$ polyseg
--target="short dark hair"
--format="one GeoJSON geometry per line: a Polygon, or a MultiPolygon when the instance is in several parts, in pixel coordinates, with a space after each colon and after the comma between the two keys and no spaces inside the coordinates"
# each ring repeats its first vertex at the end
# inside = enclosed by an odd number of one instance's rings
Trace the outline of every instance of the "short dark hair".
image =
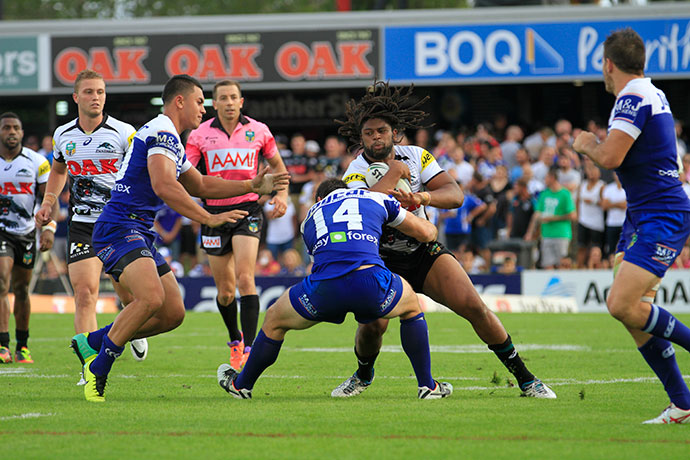
{"type": "Polygon", "coordinates": [[[233,86],[237,87],[241,97],[242,94],[240,84],[238,81],[232,80],[222,80],[214,85],[212,92],[212,96],[213,100],[216,100],[218,88],[226,86],[233,86]]]}
{"type": "Polygon", "coordinates": [[[338,189],[347,188],[347,184],[343,180],[336,178],[330,178],[323,181],[318,187],[315,195],[317,199],[324,198],[333,191],[338,189]]]}
{"type": "Polygon", "coordinates": [[[97,79],[104,80],[103,76],[99,73],[91,69],[85,69],[78,73],[73,85],[73,89],[74,93],[78,93],[80,84],[84,80],[97,79]]]}
{"type": "Polygon", "coordinates": [[[1,114],[0,115],[0,119],[13,118],[17,119],[21,121],[19,116],[16,113],[12,112],[5,112],[1,114]]]}
{"type": "Polygon", "coordinates": [[[559,168],[556,166],[550,166],[547,172],[547,175],[551,175],[553,177],[557,180],[558,180],[559,168]]]}
{"type": "Polygon", "coordinates": [[[604,43],[604,58],[609,59],[623,72],[636,75],[641,75],[644,73],[645,61],[645,44],[641,37],[632,29],[628,27],[614,31],[607,37],[604,43]]]}
{"type": "Polygon", "coordinates": [[[174,97],[181,94],[185,95],[192,91],[195,86],[203,90],[203,88],[200,82],[191,76],[184,74],[176,75],[170,78],[165,85],[162,95],[163,103],[166,104],[174,99],[174,97]]]}

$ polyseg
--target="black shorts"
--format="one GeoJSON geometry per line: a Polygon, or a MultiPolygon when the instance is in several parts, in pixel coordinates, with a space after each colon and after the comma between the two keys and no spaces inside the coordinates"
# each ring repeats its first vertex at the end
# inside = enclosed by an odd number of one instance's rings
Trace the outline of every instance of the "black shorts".
{"type": "Polygon", "coordinates": [[[448,254],[455,257],[445,246],[437,241],[422,244],[418,249],[411,253],[387,252],[381,251],[380,254],[387,268],[393,272],[399,275],[409,282],[415,292],[422,293],[425,280],[430,270],[437,258],[444,254],[448,254]]]}
{"type": "Polygon", "coordinates": [[[579,247],[584,247],[597,246],[603,250],[604,236],[604,232],[591,229],[582,225],[583,224],[578,223],[577,230],[577,239],[579,247]]]}
{"type": "Polygon", "coordinates": [[[263,215],[261,206],[256,202],[248,202],[230,206],[222,206],[204,207],[210,214],[218,214],[236,209],[248,211],[248,215],[235,223],[228,223],[216,228],[211,228],[202,224],[201,231],[201,247],[205,250],[208,255],[222,255],[232,252],[232,237],[236,235],[245,235],[260,238],[263,225],[263,215]]]}
{"type": "Polygon", "coordinates": [[[68,265],[72,263],[98,256],[93,248],[92,237],[94,227],[94,223],[88,223],[72,221],[68,227],[66,260],[68,265]]]}
{"type": "Polygon", "coordinates": [[[0,230],[0,257],[9,257],[13,259],[15,265],[19,266],[26,269],[33,269],[37,253],[35,230],[25,235],[16,235],[0,230]]]}

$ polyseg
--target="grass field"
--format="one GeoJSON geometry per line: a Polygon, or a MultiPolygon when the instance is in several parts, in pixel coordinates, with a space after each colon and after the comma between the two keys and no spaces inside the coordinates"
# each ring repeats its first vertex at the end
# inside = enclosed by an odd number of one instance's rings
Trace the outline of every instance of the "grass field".
{"type": "MultiPolygon", "coordinates": [[[[36,364],[0,366],[0,459],[52,458],[103,458],[122,459],[165,458],[339,458],[387,458],[586,459],[688,458],[690,454],[690,426],[647,426],[639,422],[657,415],[668,404],[665,393],[643,361],[624,329],[605,314],[509,314],[500,316],[530,369],[557,392],[558,400],[520,399],[518,389],[507,383],[509,375],[493,354],[488,352],[465,321],[449,313],[428,314],[434,378],[450,381],[456,389],[449,399],[430,401],[416,400],[416,381],[400,345],[397,320],[392,321],[376,367],[376,383],[359,397],[343,400],[330,398],[330,390],[355,370],[352,349],[355,321],[349,320],[342,326],[323,324],[306,331],[289,332],[278,360],[255,385],[253,401],[234,400],[216,384],[215,369],[227,356],[221,317],[208,313],[188,314],[183,325],[171,333],[149,339],[149,356],[144,363],[135,362],[127,349],[115,365],[108,381],[106,404],[86,403],[78,379],[78,359],[66,348],[73,331],[71,315],[33,315],[30,346],[36,364]]],[[[687,379],[690,372],[690,354],[677,347],[678,362],[687,379]]],[[[98,319],[101,325],[113,318],[103,315],[98,319]]],[[[679,319],[690,322],[686,314],[679,319]]]]}

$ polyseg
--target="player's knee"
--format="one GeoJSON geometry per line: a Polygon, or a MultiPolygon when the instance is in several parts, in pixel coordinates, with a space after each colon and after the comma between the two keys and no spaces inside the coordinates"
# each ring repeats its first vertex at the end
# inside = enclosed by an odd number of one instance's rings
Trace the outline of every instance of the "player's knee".
{"type": "Polygon", "coordinates": [[[253,273],[239,273],[237,280],[237,286],[241,292],[245,293],[255,290],[255,281],[253,273]]]}
{"type": "Polygon", "coordinates": [[[609,313],[616,319],[621,322],[625,323],[630,311],[629,306],[619,301],[619,298],[613,292],[608,297],[606,302],[609,313]]]}
{"type": "Polygon", "coordinates": [[[13,291],[16,301],[25,302],[29,297],[29,288],[28,284],[24,283],[17,283],[12,286],[13,291]]]}
{"type": "Polygon", "coordinates": [[[222,305],[228,305],[234,300],[235,296],[234,290],[233,292],[227,291],[221,291],[219,288],[218,295],[218,302],[222,305]]]}
{"type": "Polygon", "coordinates": [[[173,310],[169,316],[169,321],[170,329],[174,329],[178,327],[183,323],[185,316],[185,310],[183,305],[182,308],[177,308],[173,309],[173,310]]]}
{"type": "Polygon", "coordinates": [[[369,323],[365,324],[359,326],[359,337],[365,340],[372,339],[377,339],[383,335],[387,331],[388,321],[377,320],[369,323]]]}
{"type": "Polygon", "coordinates": [[[7,295],[9,291],[9,287],[10,285],[9,280],[3,277],[0,277],[0,295],[7,295]]]}

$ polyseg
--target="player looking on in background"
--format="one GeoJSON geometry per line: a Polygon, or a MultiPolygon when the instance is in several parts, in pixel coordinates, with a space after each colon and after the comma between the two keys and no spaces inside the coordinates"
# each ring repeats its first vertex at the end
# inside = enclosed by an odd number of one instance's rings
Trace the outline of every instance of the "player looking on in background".
{"type": "Polygon", "coordinates": [[[112,192],[112,196],[95,225],[93,235],[94,248],[118,292],[127,291],[133,299],[118,315],[113,323],[97,331],[74,336],[80,345],[77,349],[88,346],[96,355],[86,361],[83,370],[85,380],[84,395],[88,401],[103,403],[106,380],[115,359],[122,353],[124,344],[132,338],[142,338],[166,332],[180,325],[184,317],[184,306],[178,284],[168,265],[153,245],[155,235],[152,230],[155,214],[165,203],[180,214],[213,228],[246,216],[246,211],[235,210],[219,214],[210,214],[197,204],[190,195],[212,198],[222,198],[252,192],[263,194],[287,187],[288,181],[287,174],[267,175],[263,169],[253,180],[229,181],[209,176],[203,176],[188,162],[178,133],[198,127],[204,113],[204,99],[201,83],[186,75],[176,75],[167,82],[163,91],[163,113],[143,126],[136,134],[124,160],[112,192]]]}
{"type": "Polygon", "coordinates": [[[383,225],[391,226],[421,241],[433,241],[437,235],[436,226],[405,211],[396,200],[383,194],[362,190],[350,190],[341,179],[326,179],[316,190],[317,203],[311,207],[301,227],[305,244],[314,259],[313,273],[283,294],[267,311],[265,320],[245,367],[239,375],[229,364],[221,364],[217,371],[218,383],[229,393],[239,399],[251,399],[254,384],[263,371],[277,360],[286,332],[292,329],[306,329],[322,321],[341,324],[348,312],[352,312],[359,323],[365,324],[378,318],[401,318],[400,332],[403,349],[412,363],[418,382],[418,398],[423,399],[436,399],[449,396],[453,389],[450,384],[436,381],[431,376],[427,325],[416,295],[409,284],[404,279],[385,268],[378,251],[383,225]]]}
{"type": "MultiPolygon", "coordinates": [[[[238,370],[247,361],[256,333],[260,306],[255,283],[255,269],[263,221],[262,207],[258,202],[259,196],[253,192],[239,196],[221,199],[204,200],[204,209],[213,214],[239,209],[247,211],[248,215],[234,223],[212,228],[204,224],[201,229],[201,245],[208,255],[209,263],[218,291],[216,302],[229,334],[230,364],[238,370]],[[238,329],[236,289],[240,292],[240,319],[242,332],[238,329]]],[[[201,173],[231,180],[253,179],[257,174],[261,157],[265,158],[274,173],[282,173],[286,170],[272,134],[266,125],[241,113],[244,101],[238,82],[226,80],[215,84],[213,91],[213,105],[217,112],[217,116],[206,121],[190,133],[186,147],[186,153],[189,160],[201,173]]],[[[278,192],[269,202],[275,208],[268,214],[268,218],[280,218],[286,213],[288,196],[287,190],[278,192]]]]}
{"type": "MultiPolygon", "coordinates": [[[[463,193],[451,176],[438,165],[431,153],[419,147],[398,145],[406,128],[417,129],[427,114],[417,109],[427,98],[411,106],[408,101],[412,93],[412,86],[405,93],[400,89],[392,89],[386,82],[376,82],[358,102],[351,100],[346,107],[346,119],[340,122],[339,133],[364,150],[351,164],[343,177],[349,188],[366,188],[365,174],[371,162],[387,162],[389,171],[370,190],[385,192],[393,189],[401,178],[409,179],[413,193],[393,192],[403,205],[422,218],[426,218],[424,206],[450,209],[459,207],[463,201],[463,193]]],[[[386,229],[381,240],[381,256],[387,268],[409,281],[415,291],[427,295],[469,321],[477,334],[516,378],[524,396],[555,399],[555,393],[532,374],[525,366],[499,319],[483,302],[467,275],[453,255],[438,241],[423,242],[392,229],[386,229]]],[[[355,351],[359,366],[356,373],[331,392],[333,397],[347,397],[356,395],[367,389],[374,377],[374,363],[382,344],[382,338],[389,320],[380,319],[358,327],[355,340],[355,351]]]]}
{"type": "Polygon", "coordinates": [[[657,417],[643,422],[649,424],[690,423],[690,392],[678,368],[672,341],[690,352],[690,330],[670,313],[653,302],[662,277],[681,251],[690,234],[690,203],[679,179],[681,164],[677,154],[674,121],[666,96],[644,76],[645,58],[645,43],[634,30],[628,28],[612,32],[604,42],[603,76],[606,90],[617,97],[610,115],[606,140],[600,143],[592,132],[582,132],[574,141],[573,148],[607,169],[615,169],[627,197],[627,211],[614,261],[614,280],[607,299],[607,307],[612,316],[622,322],[631,335],[644,359],[662,382],[670,400],[670,405],[657,417]]]}
{"type": "MultiPolygon", "coordinates": [[[[31,311],[29,288],[36,256],[35,224],[33,214],[38,195],[43,194],[50,170],[50,164],[43,156],[28,148],[22,146],[23,132],[22,123],[18,116],[10,111],[0,115],[0,184],[3,184],[0,193],[0,364],[17,363],[29,364],[34,362],[28,347],[30,311],[31,311]],[[16,347],[13,359],[10,349],[9,319],[10,315],[9,293],[10,287],[14,295],[14,310],[16,347]]],[[[40,248],[43,252],[52,248],[56,226],[55,221],[43,227],[40,238],[40,248]]],[[[57,209],[53,208],[52,217],[55,217],[57,209]]]]}
{"type": "MultiPolygon", "coordinates": [[[[69,226],[66,258],[69,276],[74,292],[75,311],[74,326],[77,334],[98,329],[96,310],[102,264],[93,248],[92,241],[93,227],[108,200],[123,158],[135,132],[134,127],[107,115],[104,111],[106,88],[103,77],[93,70],[87,69],[80,72],[75,79],[73,97],[78,109],[78,118],[57,128],[53,136],[53,165],[46,187],[46,192],[42,205],[35,217],[38,224],[43,225],[50,221],[52,209],[69,176],[70,183],[69,226]]],[[[148,344],[145,338],[131,341],[131,351],[137,361],[145,360],[148,350],[148,344]]],[[[126,295],[121,300],[125,305],[129,299],[126,295]]]]}

